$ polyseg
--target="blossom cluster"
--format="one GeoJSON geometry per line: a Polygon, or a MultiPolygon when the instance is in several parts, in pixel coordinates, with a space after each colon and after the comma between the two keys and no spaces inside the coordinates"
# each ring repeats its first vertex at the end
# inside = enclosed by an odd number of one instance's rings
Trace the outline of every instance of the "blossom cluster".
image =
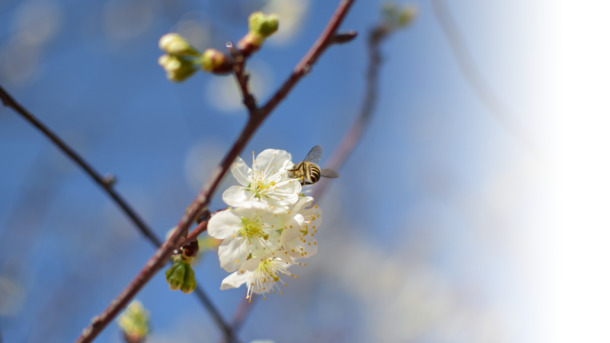
{"type": "Polygon", "coordinates": [[[286,285],[281,276],[297,277],[287,269],[294,264],[305,265],[300,260],[317,254],[317,243],[315,235],[322,219],[318,206],[313,204],[314,198],[302,194],[302,186],[298,179],[291,178],[288,170],[294,167],[290,154],[284,150],[266,149],[253,160],[252,169],[239,156],[231,168],[231,172],[239,184],[228,188],[222,195],[223,201],[231,207],[216,214],[208,222],[208,232],[210,236],[222,240],[218,252],[221,267],[231,274],[222,281],[221,289],[237,288],[245,283],[248,288],[246,297],[250,299],[253,293],[259,294],[274,293],[279,289],[278,283],[286,285]]]}

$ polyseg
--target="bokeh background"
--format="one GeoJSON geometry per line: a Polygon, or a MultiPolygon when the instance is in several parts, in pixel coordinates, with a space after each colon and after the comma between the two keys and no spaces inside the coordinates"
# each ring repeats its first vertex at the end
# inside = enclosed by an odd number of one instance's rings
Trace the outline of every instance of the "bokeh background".
{"type": "MultiPolygon", "coordinates": [[[[325,222],[319,234],[319,254],[292,271],[301,278],[289,281],[285,293],[257,302],[239,335],[243,342],[265,338],[280,342],[537,342],[541,304],[537,292],[545,275],[537,260],[539,212],[547,185],[545,158],[545,113],[538,104],[540,67],[536,49],[547,43],[536,28],[541,11],[524,1],[508,2],[467,0],[448,4],[477,68],[512,119],[531,140],[524,141],[488,108],[467,81],[428,1],[397,2],[418,6],[418,17],[408,29],[396,33],[383,45],[384,63],[380,76],[380,95],[372,123],[337,180],[333,180],[321,203],[325,222]]],[[[182,84],[170,83],[157,63],[159,37],[168,32],[180,32],[199,48],[222,48],[226,40],[237,40],[245,33],[248,13],[262,8],[280,15],[280,30],[249,63],[253,91],[262,102],[278,87],[322,30],[339,1],[289,0],[172,1],[162,0],[126,0],[82,1],[66,0],[0,1],[0,84],[87,159],[97,169],[117,176],[117,189],[161,237],[174,226],[247,120],[232,78],[199,73],[182,84]]],[[[67,342],[75,339],[93,316],[101,312],[141,268],[154,251],[123,214],[87,176],[11,109],[2,107],[0,113],[0,330],[5,342],[67,342]]],[[[382,1],[357,1],[341,28],[362,33],[354,42],[329,49],[314,68],[262,126],[242,155],[248,162],[251,152],[271,148],[286,149],[298,161],[316,144],[322,145],[328,158],[360,109],[365,85],[366,32],[379,21],[382,1]]],[[[136,296],[151,313],[152,333],[148,342],[216,342],[222,335],[194,296],[170,291],[161,272],[136,296]]],[[[226,276],[214,253],[206,254],[196,269],[199,282],[226,319],[231,317],[246,289],[219,291],[220,281],[226,276]]],[[[101,342],[121,342],[119,328],[113,323],[97,338],[101,342]]],[[[218,192],[210,209],[223,208],[218,192]]],[[[233,183],[229,175],[220,190],[233,183]]]]}

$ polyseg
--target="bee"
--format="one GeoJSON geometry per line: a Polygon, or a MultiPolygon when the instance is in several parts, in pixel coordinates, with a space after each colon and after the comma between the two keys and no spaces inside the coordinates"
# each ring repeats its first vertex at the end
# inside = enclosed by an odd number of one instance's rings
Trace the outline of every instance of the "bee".
{"type": "Polygon", "coordinates": [[[310,185],[318,182],[321,177],[331,178],[335,178],[339,177],[339,173],[331,169],[322,169],[316,164],[320,159],[322,152],[322,147],[316,144],[309,152],[303,161],[299,163],[292,169],[288,169],[289,177],[298,179],[302,185],[310,185]]]}

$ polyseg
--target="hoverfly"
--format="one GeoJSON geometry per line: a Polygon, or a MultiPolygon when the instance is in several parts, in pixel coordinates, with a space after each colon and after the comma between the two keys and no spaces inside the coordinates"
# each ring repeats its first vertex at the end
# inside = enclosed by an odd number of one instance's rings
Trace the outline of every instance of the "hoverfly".
{"type": "Polygon", "coordinates": [[[320,160],[322,152],[322,147],[316,144],[309,152],[303,161],[299,163],[292,169],[288,169],[289,177],[298,179],[302,185],[310,185],[316,183],[321,177],[334,178],[339,177],[339,173],[331,169],[321,169],[316,163],[320,160]]]}

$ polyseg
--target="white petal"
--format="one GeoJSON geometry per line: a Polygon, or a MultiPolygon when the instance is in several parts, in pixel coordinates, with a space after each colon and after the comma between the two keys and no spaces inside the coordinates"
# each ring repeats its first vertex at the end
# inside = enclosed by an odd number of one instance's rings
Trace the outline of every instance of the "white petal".
{"type": "Polygon", "coordinates": [[[285,171],[285,166],[287,161],[289,162],[292,156],[287,152],[283,150],[271,149],[267,149],[262,152],[256,157],[255,165],[253,165],[253,169],[263,173],[263,175],[267,178],[282,171],[285,171]]]}
{"type": "Polygon", "coordinates": [[[241,218],[229,210],[228,210],[215,214],[209,221],[207,230],[209,235],[215,238],[220,239],[225,239],[231,237],[236,231],[240,229],[242,225],[241,218]]]}
{"type": "Polygon", "coordinates": [[[294,179],[289,179],[279,183],[274,186],[272,191],[266,194],[267,198],[269,198],[271,202],[280,206],[283,206],[296,203],[299,199],[299,195],[298,195],[301,190],[301,184],[294,179]]]}
{"type": "Polygon", "coordinates": [[[297,259],[302,258],[308,258],[318,253],[317,241],[315,237],[311,236],[311,232],[305,235],[297,228],[292,228],[290,229],[285,229],[282,233],[282,244],[286,252],[288,252],[288,255],[297,259]]]}
{"type": "Polygon", "coordinates": [[[243,237],[232,238],[226,239],[222,242],[218,249],[218,254],[220,262],[222,268],[229,272],[235,271],[245,262],[247,257],[250,252],[248,245],[246,241],[243,237]]]}
{"type": "Polygon", "coordinates": [[[220,289],[223,290],[240,287],[244,283],[248,282],[249,278],[251,278],[251,272],[240,273],[239,271],[236,271],[225,278],[222,282],[220,289]]]}
{"type": "Polygon", "coordinates": [[[252,169],[248,167],[244,160],[239,157],[237,157],[235,161],[231,167],[231,171],[233,175],[237,182],[243,186],[248,186],[250,182],[249,177],[252,173],[252,169]]]}
{"type": "Polygon", "coordinates": [[[224,202],[230,206],[236,207],[248,201],[250,197],[248,193],[244,187],[235,185],[230,187],[223,192],[222,198],[224,202]]]}

